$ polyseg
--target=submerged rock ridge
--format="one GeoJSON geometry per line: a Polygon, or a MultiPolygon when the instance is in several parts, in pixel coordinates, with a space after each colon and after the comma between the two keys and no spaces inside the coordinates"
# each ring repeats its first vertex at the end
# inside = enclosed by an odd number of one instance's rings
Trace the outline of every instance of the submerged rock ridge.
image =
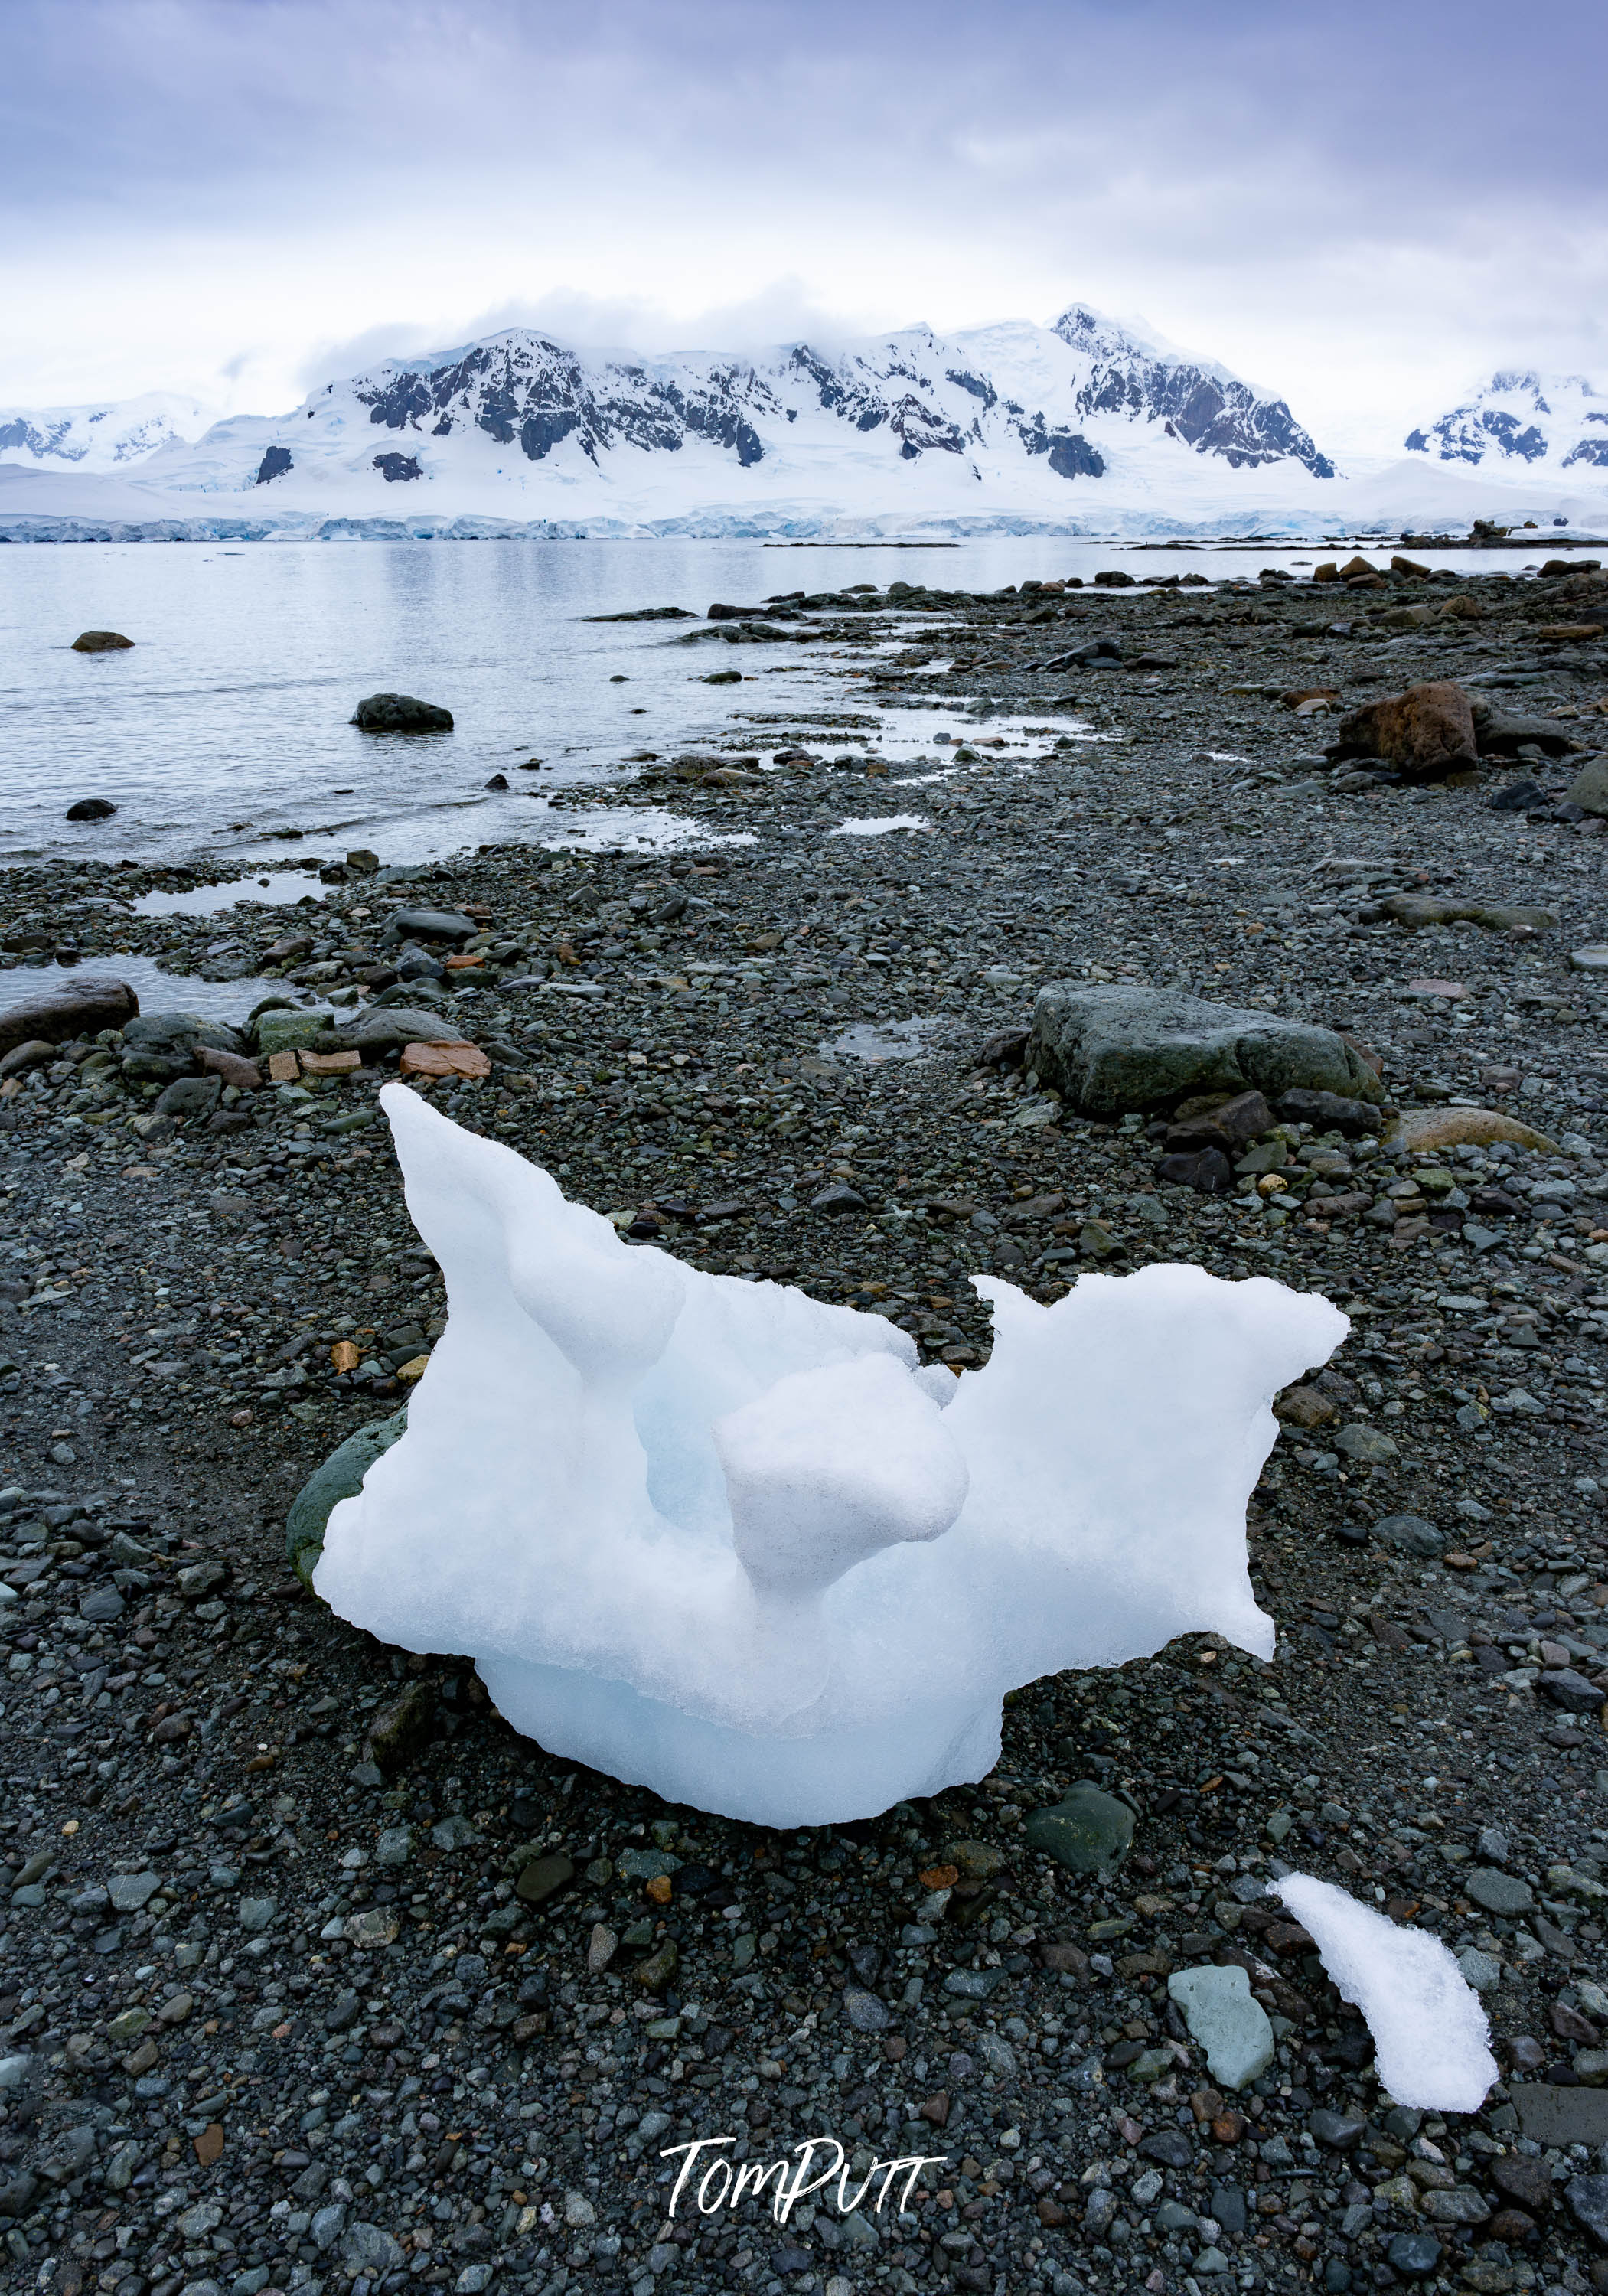
{"type": "Polygon", "coordinates": [[[1276,1434],[1273,1395],[1340,1345],[1349,1324],[1328,1301],[1258,1278],[1228,1284],[1196,1267],[1157,1264],[1124,1279],[1091,1275],[1051,1308],[998,1277],[975,1280],[995,1315],[996,1349],[980,1374],[921,1367],[910,1336],[880,1316],[822,1303],[790,1286],[699,1273],[649,1245],[633,1246],[509,1147],[466,1133],[401,1084],[382,1089],[413,1217],[447,1280],[448,1324],[413,1394],[406,1431],[330,1515],[314,1587],[340,1615],[405,1648],[465,1650],[506,1720],[548,1749],[693,1806],[775,1825],[843,1822],[988,1773],[998,1757],[1003,1693],[1061,1668],[1116,1665],[1200,1628],[1270,1656],[1273,1627],[1254,1601],[1245,1563],[1245,1505],[1276,1434]]]}

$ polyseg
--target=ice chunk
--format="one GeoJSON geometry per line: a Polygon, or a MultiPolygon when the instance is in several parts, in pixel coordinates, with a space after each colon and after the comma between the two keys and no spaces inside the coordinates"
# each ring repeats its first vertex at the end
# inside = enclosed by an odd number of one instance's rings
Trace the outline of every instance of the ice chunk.
{"type": "Polygon", "coordinates": [[[338,1613],[405,1648],[468,1652],[504,1717],[552,1751],[699,1807],[778,1826],[849,1820],[986,1774],[997,1757],[1003,1693],[1054,1669],[1119,1663],[1203,1628],[1268,1656],[1274,1640],[1245,1570],[1244,1505],[1276,1433],[1271,1398],[1334,1350],[1349,1327],[1331,1303],[1259,1279],[1229,1284],[1196,1267],[1151,1266],[1125,1279],[1090,1275],[1049,1308],[1001,1281],[977,1284],[993,1304],[997,1341],[987,1369],[961,1377],[919,1367],[914,1341],[883,1318],[817,1302],[795,1289],[699,1274],[650,1246],[633,1247],[507,1146],[465,1133],[399,1084],[382,1092],[416,1225],[445,1272],[449,1322],[410,1403],[408,1430],[331,1514],[314,1584],[338,1613]]]}
{"type": "Polygon", "coordinates": [[[1360,2008],[1374,2041],[1378,2078],[1397,2102],[1415,2109],[1474,2113],[1498,2077],[1484,2011],[1447,1946],[1429,1932],[1402,1927],[1340,1889],[1309,1875],[1291,1873],[1275,1885],[1275,1892],[1311,1934],[1329,1976],[1342,1997],[1360,2008]]]}

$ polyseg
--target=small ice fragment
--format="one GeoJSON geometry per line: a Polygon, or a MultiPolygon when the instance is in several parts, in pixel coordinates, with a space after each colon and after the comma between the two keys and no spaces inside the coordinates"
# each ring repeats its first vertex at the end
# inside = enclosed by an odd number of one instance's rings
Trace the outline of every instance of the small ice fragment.
{"type": "Polygon", "coordinates": [[[1475,2112],[1498,2077],[1484,2011],[1447,1946],[1430,1933],[1400,1926],[1333,1886],[1305,1874],[1291,1873],[1275,1885],[1275,1892],[1312,1935],[1326,1970],[1342,1997],[1360,2008],[1374,2040],[1379,2079],[1399,2103],[1415,2109],[1475,2112]]]}

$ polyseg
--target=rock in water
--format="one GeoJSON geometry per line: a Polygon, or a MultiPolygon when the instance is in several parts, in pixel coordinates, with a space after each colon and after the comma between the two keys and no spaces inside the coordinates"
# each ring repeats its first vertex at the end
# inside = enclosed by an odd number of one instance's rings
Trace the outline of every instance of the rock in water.
{"type": "Polygon", "coordinates": [[[1472,2113],[1478,2111],[1499,2071],[1490,2051],[1486,2013],[1446,1945],[1432,1933],[1399,1925],[1334,1886],[1308,1875],[1291,1873],[1273,1886],[1276,1893],[1313,1937],[1326,1972],[1342,1997],[1360,2008],[1374,2040],[1379,2080],[1400,2103],[1419,2109],[1472,2113]]]}
{"type": "Polygon", "coordinates": [[[115,804],[103,798],[87,798],[77,801],[68,808],[66,817],[70,823],[104,819],[112,816],[119,810],[115,804]]]}
{"type": "Polygon", "coordinates": [[[53,1045],[107,1029],[121,1029],[140,1012],[135,992],[123,982],[105,976],[75,976],[70,986],[50,995],[28,999],[0,1011],[0,1055],[34,1038],[53,1045]]]}
{"type": "Polygon", "coordinates": [[[1449,681],[1436,680],[1417,684],[1395,695],[1368,703],[1341,718],[1336,742],[1326,753],[1335,761],[1351,757],[1382,758],[1415,780],[1440,780],[1453,773],[1474,771],[1479,761],[1476,734],[1470,700],[1460,686],[1449,681]]]}
{"type": "Polygon", "coordinates": [[[453,731],[454,720],[451,711],[407,695],[391,693],[371,695],[359,702],[350,722],[363,730],[415,734],[453,731]]]}
{"type": "Polygon", "coordinates": [[[88,630],[80,634],[72,643],[71,650],[86,653],[93,653],[131,649],[135,642],[119,633],[100,630],[88,630]]]}
{"type": "Polygon", "coordinates": [[[1076,981],[1047,983],[1037,998],[1026,1062],[1083,1113],[1106,1116],[1172,1104],[1188,1095],[1257,1091],[1271,1100],[1295,1087],[1334,1094],[1350,1103],[1378,1103],[1383,1096],[1382,1083],[1350,1045],[1334,1031],[1270,1013],[1227,1007],[1182,994],[1147,988],[1089,988],[1076,981]]]}
{"type": "Polygon", "coordinates": [[[779,1286],[704,1274],[649,1247],[636,1248],[505,1145],[462,1130],[399,1083],[383,1089],[414,1218],[445,1273],[452,1316],[411,1398],[407,1431],[330,1513],[314,1587],[343,1617],[405,1648],[471,1652],[501,1715],[552,1751],[710,1810],[772,1825],[832,1824],[984,1775],[998,1757],[1003,1691],[1073,1664],[1109,1664],[1203,1627],[1267,1656],[1273,1639],[1245,1570],[1244,1506],[1276,1431],[1266,1398],[1333,1351],[1349,1326],[1329,1302],[1259,1279],[1228,1284],[1194,1267],[1150,1266],[1124,1279],[1091,1275],[1049,1308],[998,1278],[979,1278],[997,1332],[989,1368],[956,1379],[921,1371],[915,1341],[890,1323],[779,1286]]]}
{"type": "Polygon", "coordinates": [[[1030,1846],[1051,1856],[1071,1872],[1105,1874],[1123,1861],[1131,1847],[1136,1823],[1132,1808],[1089,1781],[1072,1786],[1058,1806],[1033,1813],[1027,1822],[1026,1835],[1030,1846]]]}
{"type": "Polygon", "coordinates": [[[1266,2070],[1274,2055],[1275,2038],[1271,2023],[1259,2003],[1252,1997],[1248,1972],[1238,1965],[1198,1967],[1176,1972],[1169,1979],[1168,1994],[1181,2008],[1192,2038],[1206,2052],[1208,2069],[1214,2080],[1234,2089],[1243,2088],[1266,2070]]]}

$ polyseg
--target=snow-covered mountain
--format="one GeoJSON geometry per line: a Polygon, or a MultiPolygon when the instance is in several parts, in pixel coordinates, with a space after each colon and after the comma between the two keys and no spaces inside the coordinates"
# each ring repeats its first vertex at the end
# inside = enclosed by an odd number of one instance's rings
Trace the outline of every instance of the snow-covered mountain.
{"type": "Polygon", "coordinates": [[[290,513],[612,521],[637,525],[690,520],[783,521],[882,513],[985,521],[1101,515],[1100,497],[1149,498],[1183,508],[1243,495],[1252,475],[1287,474],[1307,489],[1332,480],[1334,468],[1283,402],[1212,364],[1170,351],[1076,305],[1049,327],[1013,323],[942,337],[925,326],[838,348],[796,342],[758,354],[583,355],[533,331],[513,330],[424,359],[391,363],[322,386],[291,414],[226,419],[193,441],[172,438],[141,462],[139,481],[167,498],[231,496],[250,502],[250,516],[290,513]]]}
{"type": "Polygon", "coordinates": [[[1409,452],[1490,471],[1506,463],[1573,471],[1579,475],[1608,471],[1608,396],[1597,391],[1584,375],[1543,376],[1532,371],[1499,371],[1467,401],[1410,432],[1404,442],[1409,452]]]}
{"type": "Polygon", "coordinates": [[[1048,531],[1097,536],[1464,528],[1473,517],[1600,523],[1608,506],[1608,430],[1587,386],[1509,377],[1411,439],[1403,457],[1337,467],[1276,395],[1075,303],[1048,327],[1014,321],[944,336],[923,325],[846,345],[794,342],[758,353],[592,354],[522,329],[326,382],[283,416],[232,418],[186,437],[181,401],[18,417],[0,435],[0,534],[18,539],[90,533],[464,535],[469,533],[825,536],[1048,531]]]}
{"type": "Polygon", "coordinates": [[[134,468],[164,447],[198,439],[213,421],[213,412],[198,401],[171,393],[152,393],[130,400],[39,409],[0,408],[0,461],[32,468],[105,472],[134,468]]]}

